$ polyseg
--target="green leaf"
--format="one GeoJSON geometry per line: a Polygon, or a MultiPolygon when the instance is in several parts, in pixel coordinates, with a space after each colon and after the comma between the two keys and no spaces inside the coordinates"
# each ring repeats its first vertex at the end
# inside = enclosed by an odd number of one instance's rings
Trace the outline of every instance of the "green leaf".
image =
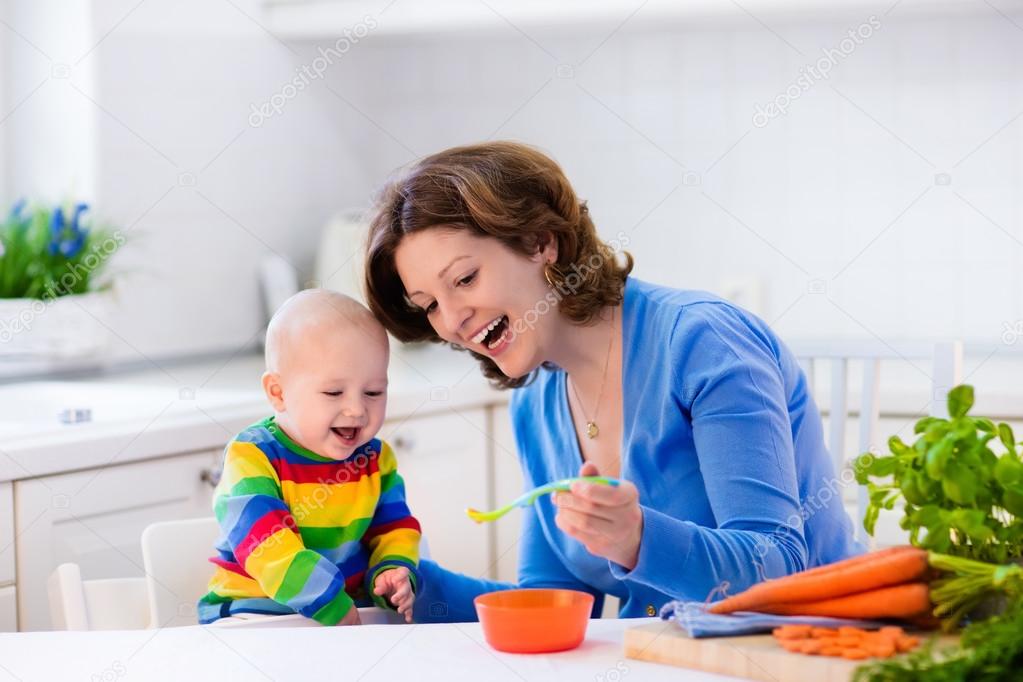
{"type": "Polygon", "coordinates": [[[1002,506],[1013,515],[1017,517],[1023,517],[1023,486],[1016,484],[1011,486],[1007,486],[1002,497],[1002,506]]]}
{"type": "Polygon", "coordinates": [[[996,432],[996,428],[994,424],[990,419],[982,417],[975,417],[974,420],[978,430],[988,433],[993,434],[996,432]]]}
{"type": "Polygon", "coordinates": [[[945,470],[952,452],[952,443],[943,439],[928,449],[925,458],[925,468],[927,475],[936,480],[943,478],[945,470]]]}
{"type": "Polygon", "coordinates": [[[974,403],[974,390],[972,386],[964,384],[955,387],[949,392],[947,402],[949,415],[954,418],[966,415],[974,403]]]}
{"type": "Polygon", "coordinates": [[[1019,482],[1023,477],[1023,464],[1010,455],[1004,455],[998,459],[994,469],[994,476],[998,483],[1004,487],[1009,487],[1019,482]]]}
{"type": "Polygon", "coordinates": [[[923,433],[930,425],[936,422],[946,421],[938,417],[928,416],[917,421],[914,427],[914,433],[919,434],[923,433]]]}
{"type": "Polygon", "coordinates": [[[879,507],[872,504],[867,509],[863,521],[863,526],[869,536],[873,536],[880,509],[879,507]]]}
{"type": "Polygon", "coordinates": [[[946,496],[958,504],[967,505],[973,505],[979,488],[977,478],[971,471],[954,460],[950,460],[945,467],[942,488],[946,496]]]}
{"type": "Polygon", "coordinates": [[[912,514],[912,518],[915,524],[919,526],[929,527],[938,523],[942,517],[940,508],[932,503],[919,508],[912,514]]]}
{"type": "Polygon", "coordinates": [[[909,470],[902,476],[900,487],[903,495],[908,502],[915,505],[920,505],[925,504],[929,500],[919,486],[919,475],[916,471],[909,470]]]}
{"type": "Polygon", "coordinates": [[[951,429],[951,423],[942,419],[941,421],[935,422],[928,426],[923,435],[924,440],[930,443],[934,443],[942,439],[951,429]]]}
{"type": "Polygon", "coordinates": [[[889,449],[892,454],[896,456],[904,455],[910,452],[909,447],[896,435],[894,435],[889,438],[888,443],[889,449]]]}
{"type": "Polygon", "coordinates": [[[1009,424],[1003,423],[998,423],[998,434],[1001,441],[1005,446],[1009,452],[1015,454],[1015,441],[1013,432],[1009,424]]]}

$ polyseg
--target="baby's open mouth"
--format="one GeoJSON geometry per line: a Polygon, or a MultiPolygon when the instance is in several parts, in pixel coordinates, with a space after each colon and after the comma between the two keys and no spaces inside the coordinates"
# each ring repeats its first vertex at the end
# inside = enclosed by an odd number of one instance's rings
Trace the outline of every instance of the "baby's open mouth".
{"type": "Polygon", "coordinates": [[[359,431],[359,427],[332,427],[331,430],[343,441],[350,444],[355,441],[359,431]]]}

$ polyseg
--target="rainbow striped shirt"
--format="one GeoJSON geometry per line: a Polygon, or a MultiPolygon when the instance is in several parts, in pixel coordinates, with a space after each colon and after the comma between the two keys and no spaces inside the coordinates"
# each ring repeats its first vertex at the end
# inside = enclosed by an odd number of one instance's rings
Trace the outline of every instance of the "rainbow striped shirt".
{"type": "Polygon", "coordinates": [[[419,585],[418,562],[420,523],[410,514],[392,448],[378,438],[363,444],[344,462],[323,457],[296,444],[270,417],[245,429],[226,446],[222,477],[214,493],[213,509],[222,531],[210,561],[217,566],[206,595],[198,601],[199,623],[207,623],[238,613],[299,614],[333,626],[345,616],[355,601],[393,608],[386,600],[372,593],[373,580],[381,571],[403,565],[409,569],[414,590],[419,585]]]}

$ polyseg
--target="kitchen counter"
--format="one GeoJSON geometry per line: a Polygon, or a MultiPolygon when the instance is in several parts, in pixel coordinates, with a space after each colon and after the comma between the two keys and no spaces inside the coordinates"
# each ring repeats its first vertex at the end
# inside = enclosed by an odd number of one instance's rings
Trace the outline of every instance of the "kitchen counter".
{"type": "MultiPolygon", "coordinates": [[[[36,381],[0,385],[0,478],[2,482],[220,447],[243,427],[271,413],[259,381],[264,368],[262,355],[248,354],[228,358],[165,366],[70,381],[36,381]],[[58,420],[59,413],[85,410],[92,421],[67,424],[58,420]]],[[[466,406],[507,401],[507,395],[488,386],[471,356],[432,345],[393,352],[389,371],[388,420],[400,420],[466,406]]]]}
{"type": "Polygon", "coordinates": [[[139,680],[313,679],[392,680],[542,681],[591,680],[614,682],[622,680],[664,681],[684,679],[693,681],[730,680],[734,678],[665,666],[624,658],[623,633],[626,628],[657,619],[602,619],[590,621],[586,641],[576,650],[542,655],[507,654],[494,651],[485,643],[479,623],[415,625],[371,625],[348,628],[270,628],[244,629],[195,626],[154,630],[90,632],[38,632],[0,635],[0,670],[21,681],[81,678],[139,680]]]}

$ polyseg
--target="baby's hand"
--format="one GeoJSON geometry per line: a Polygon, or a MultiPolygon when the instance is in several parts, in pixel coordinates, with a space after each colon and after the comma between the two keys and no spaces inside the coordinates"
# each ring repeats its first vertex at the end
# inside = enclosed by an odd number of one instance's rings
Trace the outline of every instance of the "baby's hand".
{"type": "Polygon", "coordinates": [[[361,622],[358,609],[353,603],[348,611],[338,624],[343,626],[348,625],[361,625],[361,622]]]}
{"type": "Polygon", "coordinates": [[[408,568],[403,567],[397,567],[378,574],[374,582],[374,593],[387,599],[397,610],[399,614],[403,615],[408,623],[412,623],[412,608],[415,598],[410,581],[408,568]]]}

